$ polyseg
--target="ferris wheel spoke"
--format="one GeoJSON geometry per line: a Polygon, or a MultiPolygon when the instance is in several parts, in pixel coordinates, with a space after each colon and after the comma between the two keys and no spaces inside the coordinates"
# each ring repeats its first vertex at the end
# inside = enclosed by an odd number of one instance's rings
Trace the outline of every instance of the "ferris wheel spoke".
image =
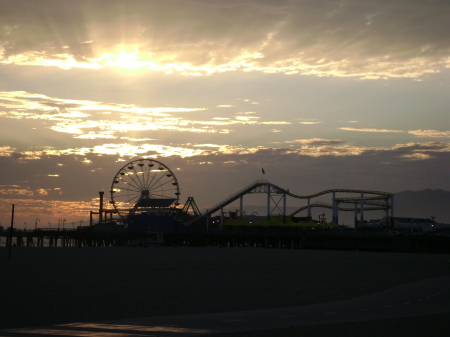
{"type": "MultiPolygon", "coordinates": [[[[125,184],[135,189],[133,190],[135,191],[140,191],[141,189],[137,186],[129,182],[125,181],[123,181],[125,184]]],[[[131,191],[132,191],[132,189],[127,189],[131,191]]],[[[124,187],[123,189],[125,189],[124,187]]]]}
{"type": "Polygon", "coordinates": [[[147,185],[146,186],[147,189],[150,189],[150,187],[154,180],[157,175],[158,172],[156,170],[155,173],[154,171],[151,179],[147,185]]]}
{"type": "Polygon", "coordinates": [[[148,185],[151,177],[151,167],[148,167],[148,171],[146,173],[146,178],[144,182],[144,186],[147,188],[148,185]]]}
{"type": "Polygon", "coordinates": [[[119,189],[126,191],[130,193],[141,193],[141,190],[130,184],[125,184],[130,187],[129,188],[125,187],[119,189]]]}
{"type": "Polygon", "coordinates": [[[127,195],[141,195],[141,191],[140,191],[129,189],[124,188],[119,191],[117,191],[114,193],[120,196],[127,195]]]}
{"type": "Polygon", "coordinates": [[[168,180],[168,181],[162,183],[156,186],[152,186],[151,190],[149,191],[156,189],[165,185],[172,182],[172,180],[168,180]]]}
{"type": "Polygon", "coordinates": [[[144,177],[143,178],[144,171],[143,173],[142,168],[141,166],[141,171],[139,172],[137,172],[134,166],[133,169],[136,173],[136,180],[138,181],[139,185],[142,188],[140,189],[144,189],[145,185],[143,181],[140,176],[142,176],[143,179],[144,177]]]}
{"type": "Polygon", "coordinates": [[[138,175],[134,165],[132,164],[131,163],[131,168],[128,166],[129,169],[134,171],[134,174],[133,172],[129,172],[132,174],[128,174],[127,177],[128,178],[134,183],[136,189],[141,190],[142,190],[142,186],[140,185],[140,181],[139,179],[135,179],[133,175],[135,175],[137,177],[138,175]]]}
{"type": "Polygon", "coordinates": [[[119,188],[117,189],[124,190],[135,191],[137,192],[141,190],[136,186],[131,183],[130,183],[126,181],[120,177],[120,178],[114,180],[114,182],[111,188],[111,190],[114,190],[114,188],[119,188]],[[115,183],[116,181],[120,181],[132,188],[127,189],[127,188],[116,187],[115,183]],[[132,189],[133,187],[134,189],[134,190],[132,189]]]}
{"type": "Polygon", "coordinates": [[[159,183],[159,181],[165,177],[165,175],[161,175],[161,177],[159,177],[155,182],[154,181],[152,185],[148,187],[149,190],[153,190],[155,185],[159,183]]]}
{"type": "Polygon", "coordinates": [[[141,195],[141,193],[133,192],[131,193],[126,193],[120,194],[120,193],[115,197],[117,198],[121,198],[121,199],[125,198],[136,197],[140,197],[141,195]]]}
{"type": "Polygon", "coordinates": [[[128,176],[134,183],[137,187],[136,188],[140,190],[141,188],[138,180],[138,183],[132,175],[128,175],[128,176]]]}
{"type": "Polygon", "coordinates": [[[132,203],[134,207],[135,202],[134,201],[134,200],[137,201],[139,200],[139,196],[135,196],[137,197],[133,197],[125,201],[125,203],[132,203]]]}
{"type": "Polygon", "coordinates": [[[116,192],[118,196],[124,197],[125,196],[135,196],[133,195],[139,196],[141,195],[141,191],[131,190],[123,189],[120,191],[116,192]]]}
{"type": "Polygon", "coordinates": [[[144,188],[147,188],[148,182],[148,181],[150,178],[150,172],[148,171],[146,172],[145,173],[145,174],[143,178],[143,184],[144,188]]]}
{"type": "MultiPolygon", "coordinates": [[[[135,186],[129,186],[133,188],[121,187],[117,188],[121,191],[123,190],[133,192],[139,192],[141,191],[135,188],[133,187],[135,186]]],[[[128,183],[127,185],[129,185],[128,183]]]]}
{"type": "Polygon", "coordinates": [[[136,179],[139,183],[140,188],[141,190],[145,189],[145,187],[144,178],[142,174],[138,174],[140,175],[136,175],[136,179]]]}

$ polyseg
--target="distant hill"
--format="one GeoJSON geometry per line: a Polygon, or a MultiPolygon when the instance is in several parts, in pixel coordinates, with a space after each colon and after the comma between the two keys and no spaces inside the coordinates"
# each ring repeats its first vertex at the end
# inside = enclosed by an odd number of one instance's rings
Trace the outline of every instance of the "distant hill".
{"type": "Polygon", "coordinates": [[[450,224],[450,192],[439,189],[436,190],[426,189],[427,190],[413,191],[408,190],[394,194],[394,215],[401,217],[431,218],[431,216],[436,216],[435,221],[441,223],[450,224]]]}
{"type": "MultiPolygon", "coordinates": [[[[394,216],[402,217],[425,218],[430,218],[435,215],[435,222],[441,223],[450,224],[450,192],[439,189],[435,190],[428,189],[419,191],[410,191],[408,190],[394,194],[394,216]]],[[[268,212],[266,206],[246,205],[244,207],[248,215],[255,211],[260,215],[264,215],[268,212]]],[[[352,225],[354,222],[354,213],[350,212],[339,212],[340,223],[352,225]]],[[[385,212],[379,211],[377,212],[367,212],[365,218],[368,219],[379,219],[385,216],[385,212]]],[[[323,212],[328,216],[328,221],[331,221],[331,210],[317,208],[313,210],[313,217],[316,217],[323,212]]],[[[287,207],[287,214],[289,214],[298,208],[296,207],[287,207]]],[[[227,207],[224,211],[235,210],[237,207],[227,207]]],[[[301,216],[306,216],[306,211],[298,215],[301,216]]],[[[328,203],[324,201],[316,200],[315,202],[328,203]]]]}

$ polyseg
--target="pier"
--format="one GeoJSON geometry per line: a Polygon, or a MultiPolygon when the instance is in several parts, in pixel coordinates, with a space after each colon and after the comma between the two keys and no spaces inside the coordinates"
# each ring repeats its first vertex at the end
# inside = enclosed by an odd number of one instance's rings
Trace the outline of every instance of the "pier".
{"type": "MultiPolygon", "coordinates": [[[[392,236],[382,232],[352,230],[347,232],[315,229],[317,230],[292,231],[286,230],[270,230],[263,232],[259,232],[240,230],[225,230],[206,233],[202,232],[193,232],[189,233],[177,232],[160,233],[163,237],[163,245],[171,247],[201,247],[234,248],[291,249],[344,250],[385,252],[426,253],[450,253],[450,236],[430,235],[421,236],[415,235],[400,235],[392,236]]],[[[27,232],[15,231],[12,236],[12,245],[19,247],[99,247],[128,246],[145,247],[153,245],[138,244],[155,233],[107,232],[96,232],[85,230],[36,230],[27,232]]],[[[2,232],[0,236],[0,246],[7,246],[11,245],[8,232],[2,232]]]]}
{"type": "Polygon", "coordinates": [[[0,234],[0,246],[34,247],[73,247],[96,246],[100,247],[117,246],[123,246],[129,241],[144,237],[142,233],[114,232],[96,232],[89,230],[84,230],[56,229],[52,230],[44,229],[38,229],[31,231],[14,231],[11,237],[12,242],[10,242],[10,231],[5,231],[0,234]]]}

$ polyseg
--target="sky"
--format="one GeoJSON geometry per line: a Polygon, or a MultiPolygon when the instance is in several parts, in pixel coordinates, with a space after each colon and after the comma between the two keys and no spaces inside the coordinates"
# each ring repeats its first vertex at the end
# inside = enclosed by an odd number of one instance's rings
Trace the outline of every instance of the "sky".
{"type": "MultiPolygon", "coordinates": [[[[71,1],[49,0],[0,0],[0,225],[9,227],[12,203],[15,207],[16,228],[49,227],[63,221],[68,224],[86,224],[90,210],[97,210],[99,190],[108,195],[112,181],[122,166],[133,160],[144,158],[160,161],[174,172],[179,183],[181,205],[191,196],[202,210],[210,207],[258,179],[265,179],[296,194],[305,195],[333,188],[366,189],[394,192],[427,189],[450,189],[450,94],[450,6],[447,1],[395,0],[336,1],[332,0],[265,1],[175,0],[95,0],[71,1]]],[[[290,206],[301,207],[306,200],[287,200],[290,206]]],[[[261,201],[248,197],[244,203],[257,204],[261,201]]]]}

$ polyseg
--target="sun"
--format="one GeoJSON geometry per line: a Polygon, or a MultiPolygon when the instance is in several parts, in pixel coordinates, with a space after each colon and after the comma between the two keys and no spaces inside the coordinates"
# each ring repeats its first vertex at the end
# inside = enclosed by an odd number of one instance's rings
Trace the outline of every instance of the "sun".
{"type": "Polygon", "coordinates": [[[122,50],[118,56],[117,55],[116,65],[120,67],[127,68],[134,68],[141,67],[142,63],[138,61],[138,52],[137,50],[131,53],[127,53],[126,51],[122,50]]]}
{"type": "Polygon", "coordinates": [[[104,59],[103,65],[109,67],[117,68],[123,71],[128,72],[138,72],[142,70],[146,67],[147,63],[139,60],[139,52],[137,48],[132,52],[128,52],[123,49],[117,54],[103,54],[102,59],[104,59]]]}

